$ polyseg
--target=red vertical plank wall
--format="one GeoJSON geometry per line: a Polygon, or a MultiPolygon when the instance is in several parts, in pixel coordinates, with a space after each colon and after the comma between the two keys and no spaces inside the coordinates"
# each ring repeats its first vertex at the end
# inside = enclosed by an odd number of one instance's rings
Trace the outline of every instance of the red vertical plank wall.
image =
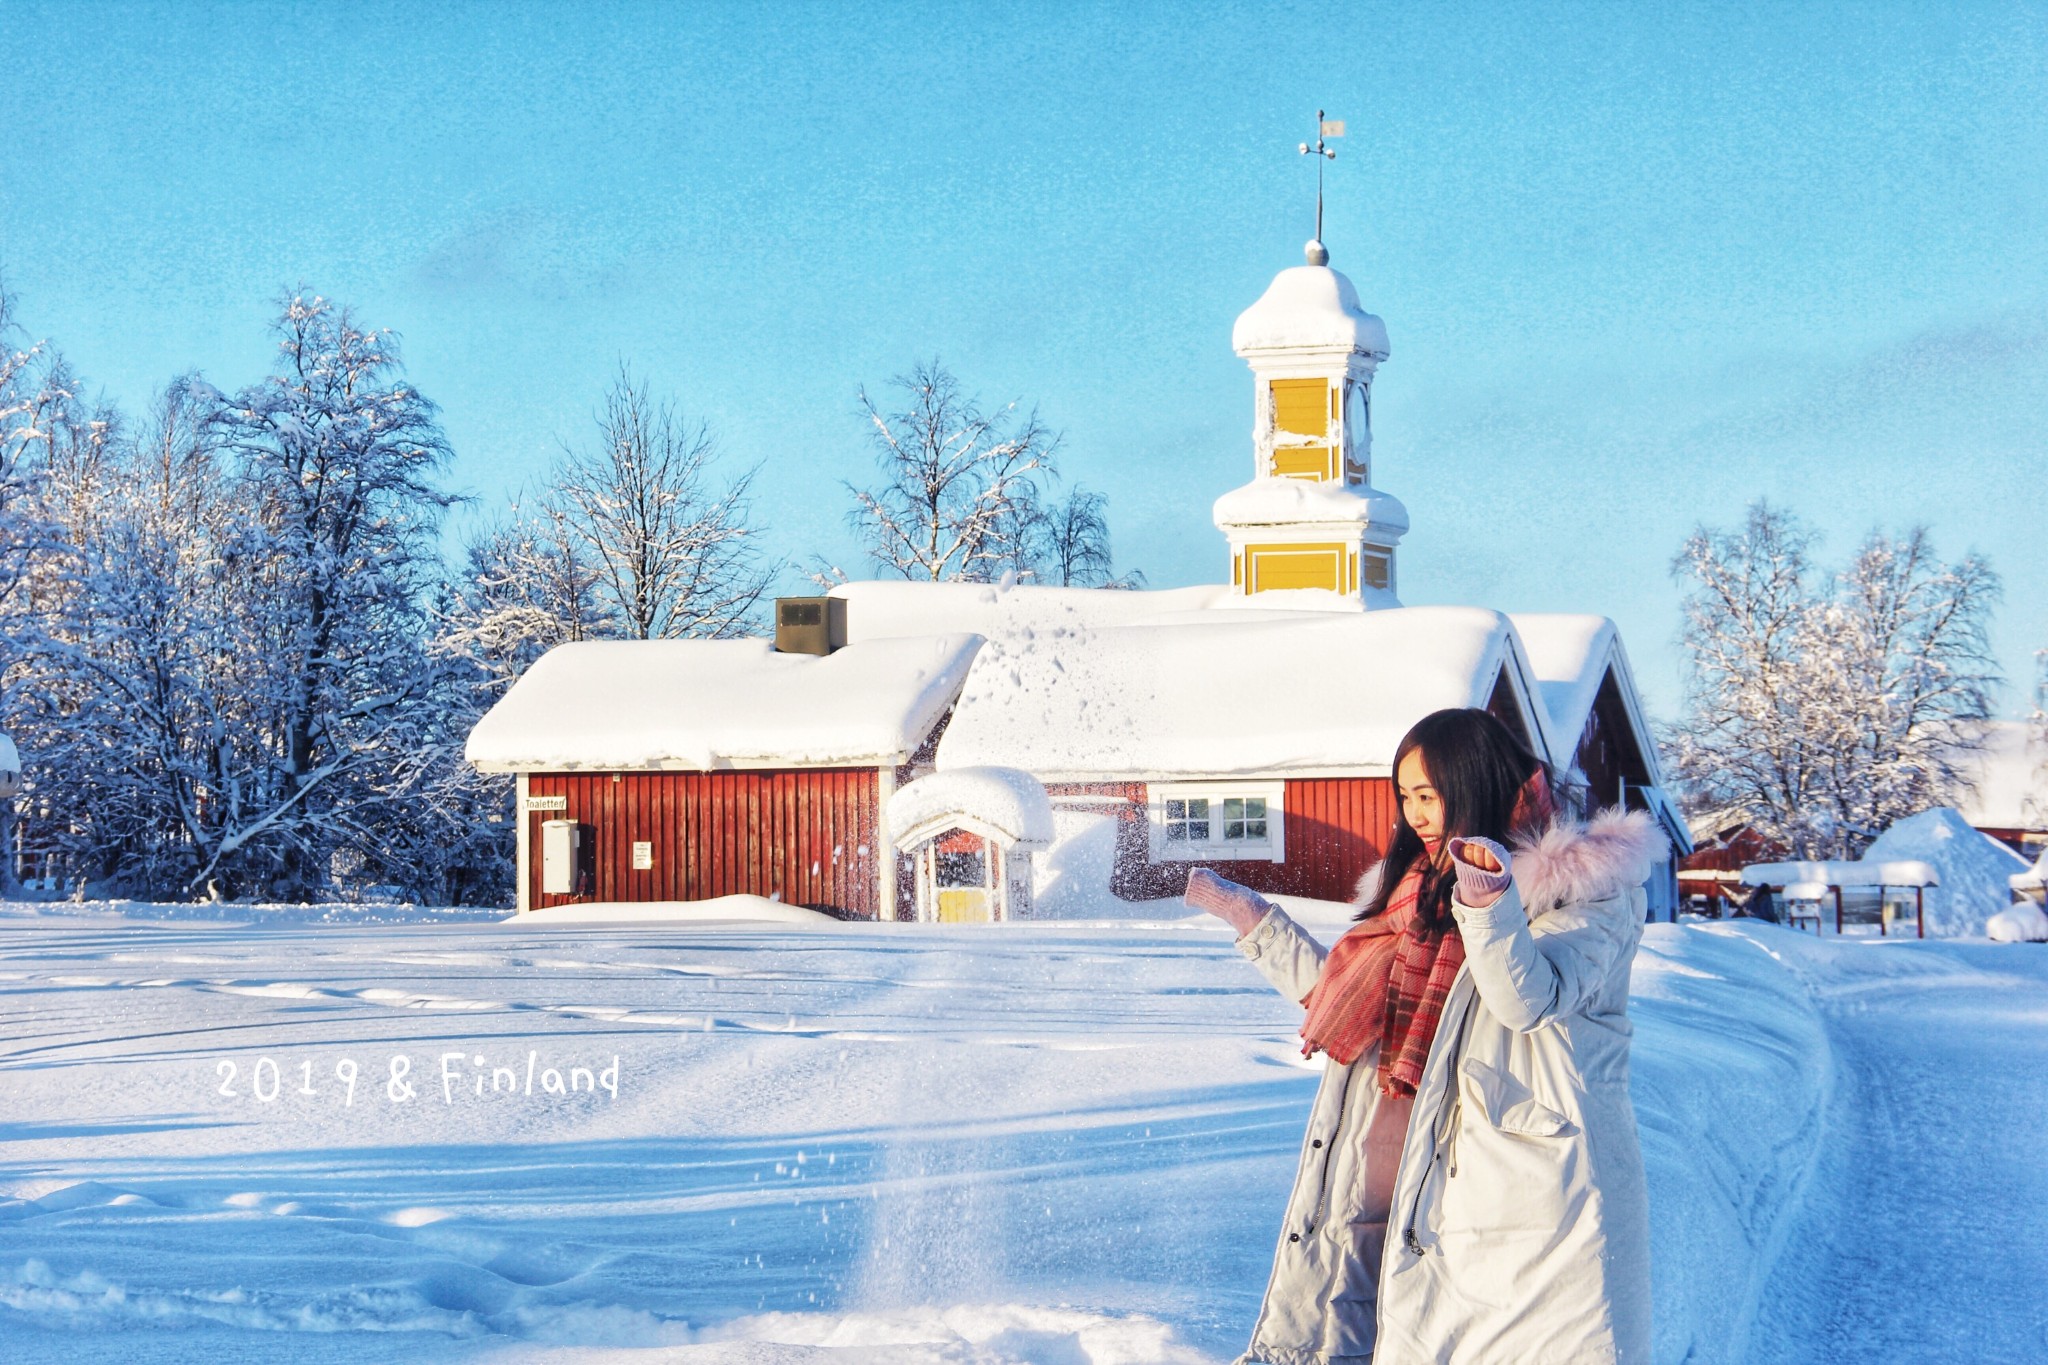
{"type": "Polygon", "coordinates": [[[1357,879],[1383,856],[1395,828],[1396,800],[1393,782],[1385,777],[1289,780],[1284,795],[1286,883],[1272,890],[1346,902],[1354,898],[1357,879]]]}
{"type": "Polygon", "coordinates": [[[536,908],[582,901],[636,902],[704,899],[747,892],[848,916],[875,917],[879,777],[873,769],[822,769],[766,772],[531,774],[528,797],[563,797],[566,810],[526,812],[531,850],[529,903],[536,908]],[[552,818],[581,823],[586,844],[587,894],[570,896],[542,894],[541,823],[552,818]],[[649,843],[652,868],[633,869],[634,843],[649,843]]]}

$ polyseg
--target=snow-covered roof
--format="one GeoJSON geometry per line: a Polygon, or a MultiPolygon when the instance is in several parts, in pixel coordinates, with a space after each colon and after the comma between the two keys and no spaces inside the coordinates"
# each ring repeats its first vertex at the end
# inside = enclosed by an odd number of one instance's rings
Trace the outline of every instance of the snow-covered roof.
{"type": "Polygon", "coordinates": [[[1355,487],[1284,477],[1261,477],[1224,494],[1213,504],[1212,517],[1218,528],[1306,523],[1362,524],[1403,531],[1410,526],[1407,510],[1398,498],[1369,487],[1355,487]]]}
{"type": "Polygon", "coordinates": [[[1652,785],[1661,788],[1664,783],[1654,739],[1642,711],[1624,649],[1613,621],[1605,616],[1564,613],[1516,613],[1510,616],[1538,682],[1551,731],[1552,747],[1561,762],[1570,762],[1589,723],[1602,683],[1613,672],[1622,701],[1638,740],[1652,785]]]}
{"type": "Polygon", "coordinates": [[[1751,886],[1784,886],[1790,895],[1792,886],[1816,886],[1820,887],[1931,886],[1940,884],[1938,872],[1930,862],[1914,859],[1865,859],[1855,860],[1800,860],[1749,865],[1742,870],[1741,881],[1751,886]]]}
{"type": "Polygon", "coordinates": [[[484,771],[664,769],[701,770],[734,767],[864,766],[903,761],[922,742],[961,686],[981,639],[966,633],[849,643],[828,656],[776,652],[768,640],[584,642],[559,646],[537,661],[473,730],[465,752],[484,771]]]}
{"type": "Polygon", "coordinates": [[[1971,825],[1981,828],[2037,830],[2048,829],[2048,744],[2039,743],[2034,727],[2021,721],[1994,721],[1987,730],[1983,748],[1966,759],[1964,766],[1976,788],[1958,804],[1958,808],[1971,825]]]}
{"type": "Polygon", "coordinates": [[[1383,320],[1363,310],[1350,279],[1325,265],[1303,265],[1281,270],[1258,300],[1238,317],[1232,331],[1232,346],[1239,355],[1265,351],[1342,349],[1384,359],[1391,353],[1383,320]]]}
{"type": "Polygon", "coordinates": [[[1475,608],[1421,607],[1352,614],[1321,613],[1242,619],[1217,611],[1201,626],[1149,625],[996,637],[978,655],[936,753],[940,770],[995,764],[1028,770],[1045,781],[1329,773],[1386,774],[1401,736],[1418,718],[1443,707],[1485,706],[1504,664],[1523,690],[1533,687],[1507,617],[1475,608]]]}
{"type": "Polygon", "coordinates": [[[1704,811],[1689,818],[1687,824],[1690,835],[1696,844],[1716,842],[1752,823],[1754,817],[1742,807],[1731,805],[1704,811]]]}
{"type": "Polygon", "coordinates": [[[1529,658],[1553,726],[1553,735],[1567,753],[1575,751],[1592,712],[1616,635],[1612,621],[1603,616],[1555,613],[1518,613],[1511,616],[1529,658]]]}
{"type": "Polygon", "coordinates": [[[21,760],[16,746],[9,736],[0,733],[0,773],[13,773],[18,774],[21,770],[21,760]]]}
{"type": "Polygon", "coordinates": [[[1229,585],[1206,585],[1179,589],[1131,591],[1041,586],[893,581],[865,581],[837,585],[830,594],[847,600],[847,637],[851,642],[952,632],[974,633],[989,637],[1022,632],[1042,633],[1130,624],[1166,613],[1205,609],[1233,595],[1229,585]]]}
{"type": "Polygon", "coordinates": [[[1014,768],[983,766],[937,771],[897,789],[887,805],[887,821],[897,844],[908,846],[963,824],[1008,845],[1029,849],[1048,847],[1055,838],[1053,812],[1045,788],[1034,775],[1014,768]]]}

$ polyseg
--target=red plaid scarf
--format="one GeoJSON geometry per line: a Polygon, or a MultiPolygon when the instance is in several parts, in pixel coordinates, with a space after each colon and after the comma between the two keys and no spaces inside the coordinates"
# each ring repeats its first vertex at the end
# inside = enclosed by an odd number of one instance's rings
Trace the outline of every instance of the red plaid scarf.
{"type": "Polygon", "coordinates": [[[1303,1002],[1309,1011],[1301,1032],[1306,1057],[1320,1048],[1342,1064],[1352,1064],[1373,1042],[1381,1042],[1378,1070],[1380,1088],[1387,1094],[1414,1094],[1438,1027],[1449,989],[1464,958],[1464,944],[1455,926],[1432,938],[1418,936],[1414,923],[1421,890],[1423,865],[1418,862],[1397,887],[1384,914],[1355,926],[1334,945],[1315,988],[1303,1002]]]}

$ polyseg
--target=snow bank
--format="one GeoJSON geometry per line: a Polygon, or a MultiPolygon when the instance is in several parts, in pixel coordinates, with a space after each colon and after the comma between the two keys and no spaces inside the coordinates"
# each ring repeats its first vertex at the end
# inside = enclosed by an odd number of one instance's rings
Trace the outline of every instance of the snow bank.
{"type": "Polygon", "coordinates": [[[486,906],[430,906],[393,902],[205,902],[175,903],[126,900],[75,900],[68,899],[0,901],[0,920],[31,920],[42,924],[145,923],[272,925],[282,928],[315,925],[393,926],[423,924],[457,924],[495,921],[503,915],[503,908],[486,906]]]}
{"type": "Polygon", "coordinates": [[[1281,270],[1259,299],[1238,317],[1232,331],[1232,348],[1240,355],[1259,351],[1336,349],[1386,359],[1391,352],[1383,320],[1362,310],[1353,283],[1341,273],[1326,266],[1304,265],[1281,270]]]}
{"type": "Polygon", "coordinates": [[[1168,1325],[1143,1315],[1113,1316],[1068,1309],[1011,1304],[985,1304],[879,1313],[827,1314],[766,1314],[743,1318],[696,1334],[701,1343],[749,1343],[790,1349],[786,1352],[734,1355],[722,1351],[685,1349],[661,1355],[663,1360],[748,1361],[888,1362],[893,1365],[1093,1365],[1214,1365],[1213,1358],[1182,1343],[1168,1325]]]}
{"type": "Polygon", "coordinates": [[[995,639],[978,654],[936,755],[940,770],[989,764],[1026,769],[1046,781],[1319,772],[1384,773],[1409,725],[1437,708],[1485,705],[1504,660],[1516,647],[1505,616],[1476,608],[1425,607],[1359,614],[1228,620],[1199,629],[1147,626],[995,639]]]}
{"type": "Polygon", "coordinates": [[[1834,1083],[1827,1033],[1801,976],[1812,942],[1783,929],[1761,924],[1648,925],[1633,971],[1631,1085],[1650,1188],[1654,1361],[1680,1365],[1736,1365],[1747,1360],[1750,1328],[1823,1143],[1825,1111],[1834,1083]]]}
{"type": "Polygon", "coordinates": [[[736,894],[699,901],[620,902],[595,902],[545,907],[503,918],[500,923],[519,926],[570,923],[602,924],[615,923],[691,923],[747,921],[818,927],[845,923],[821,912],[749,894],[736,894]]]}
{"type": "Polygon", "coordinates": [[[2017,904],[1989,917],[1986,924],[1986,934],[1995,942],[2048,942],[2048,914],[2039,906],[2029,903],[2017,904]]]}
{"type": "Polygon", "coordinates": [[[1013,768],[982,765],[931,773],[900,788],[889,800],[886,819],[898,842],[907,842],[939,830],[925,828],[938,822],[964,817],[1010,844],[1029,848],[1049,846],[1055,838],[1053,812],[1043,784],[1029,773],[1013,768]]]}
{"type": "Polygon", "coordinates": [[[2001,843],[1977,831],[1953,808],[1933,808],[1898,822],[1873,841],[1864,858],[1870,863],[1913,858],[1933,865],[1940,883],[1926,892],[1925,919],[1927,934],[1932,937],[1976,936],[1986,932],[1988,919],[2008,906],[2010,896],[2009,877],[2026,870],[2026,862],[2001,843]]]}
{"type": "Polygon", "coordinates": [[[855,765],[900,762],[916,749],[956,694],[979,642],[975,635],[925,633],[922,639],[876,640],[847,645],[827,656],[776,652],[768,640],[580,642],[556,647],[537,661],[476,727],[467,742],[466,757],[484,771],[629,769],[855,765]]]}

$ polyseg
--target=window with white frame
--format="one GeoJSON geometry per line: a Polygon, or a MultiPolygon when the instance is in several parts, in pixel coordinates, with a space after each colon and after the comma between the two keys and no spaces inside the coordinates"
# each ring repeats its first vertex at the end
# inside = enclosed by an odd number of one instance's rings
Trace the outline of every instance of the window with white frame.
{"type": "Polygon", "coordinates": [[[1154,786],[1148,802],[1152,854],[1154,861],[1284,860],[1282,783],[1249,783],[1154,786]]]}

